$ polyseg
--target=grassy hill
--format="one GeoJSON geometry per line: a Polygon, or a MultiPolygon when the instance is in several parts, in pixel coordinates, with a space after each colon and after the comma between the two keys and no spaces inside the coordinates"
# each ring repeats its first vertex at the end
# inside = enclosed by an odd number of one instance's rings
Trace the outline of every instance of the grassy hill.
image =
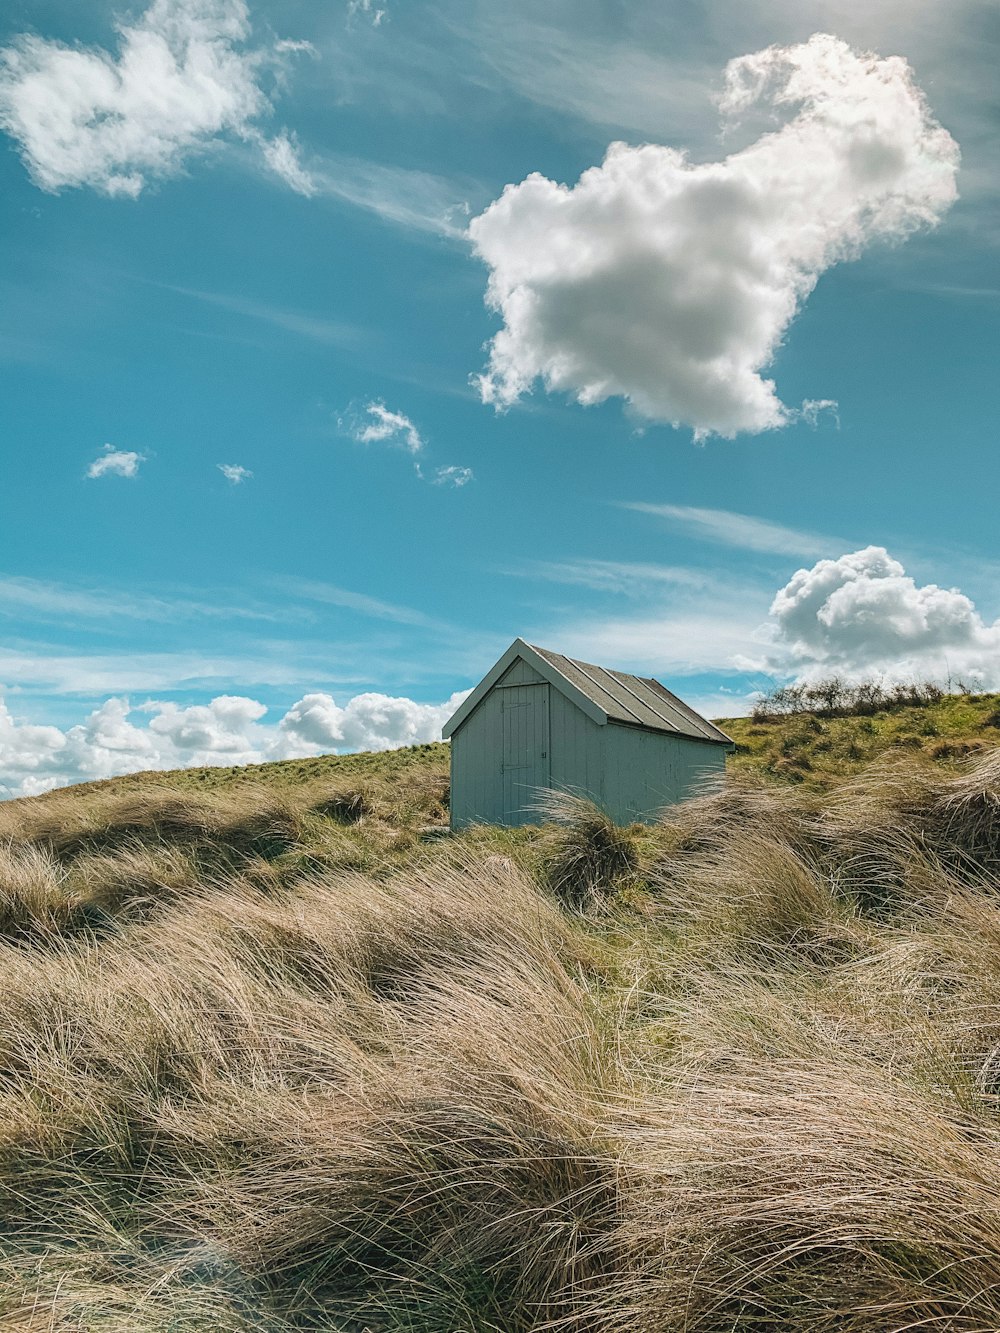
{"type": "Polygon", "coordinates": [[[949,695],[925,705],[878,710],[866,715],[847,712],[840,716],[811,712],[766,717],[721,720],[719,724],[739,747],[732,766],[738,771],[761,771],[777,777],[823,784],[835,778],[857,772],[889,749],[903,748],[945,762],[975,755],[1000,742],[1000,694],[970,694],[949,695]]]}
{"type": "Polygon", "coordinates": [[[667,812],[654,829],[617,829],[586,803],[565,800],[544,828],[446,835],[447,747],[117,779],[0,805],[0,1327],[21,1330],[409,1333],[729,1333],[733,1330],[854,1333],[923,1328],[969,1332],[1000,1328],[1000,761],[997,696],[960,696],[865,717],[794,716],[722,723],[739,745],[725,784],[667,812]]]}

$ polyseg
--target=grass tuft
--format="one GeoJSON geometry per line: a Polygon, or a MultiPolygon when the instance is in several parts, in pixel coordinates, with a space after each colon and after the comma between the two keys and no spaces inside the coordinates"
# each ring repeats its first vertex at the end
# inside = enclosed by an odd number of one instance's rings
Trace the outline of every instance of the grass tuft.
{"type": "Polygon", "coordinates": [[[638,855],[634,834],[619,826],[593,802],[583,797],[567,793],[550,793],[539,808],[540,813],[558,827],[549,831],[542,849],[545,883],[558,900],[573,910],[584,911],[605,903],[633,881],[638,867],[638,855]]]}

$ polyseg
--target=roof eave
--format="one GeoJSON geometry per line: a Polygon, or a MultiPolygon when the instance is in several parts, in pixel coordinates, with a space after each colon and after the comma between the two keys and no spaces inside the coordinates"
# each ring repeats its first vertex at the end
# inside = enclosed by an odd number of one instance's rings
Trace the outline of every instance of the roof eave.
{"type": "Polygon", "coordinates": [[[735,743],[721,731],[715,736],[702,735],[673,729],[654,727],[642,723],[625,721],[620,719],[609,719],[608,725],[646,732],[650,734],[661,735],[683,740],[689,740],[695,743],[724,746],[731,751],[736,749],[735,743]]]}

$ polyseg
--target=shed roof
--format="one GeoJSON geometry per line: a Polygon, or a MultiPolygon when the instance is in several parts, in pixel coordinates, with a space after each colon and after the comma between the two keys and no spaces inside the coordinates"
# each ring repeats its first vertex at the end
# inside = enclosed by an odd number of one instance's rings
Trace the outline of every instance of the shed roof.
{"type": "Polygon", "coordinates": [[[525,660],[600,725],[615,723],[720,744],[732,745],[731,739],[711,722],[701,716],[656,680],[623,673],[580,661],[517,639],[444,726],[443,733],[448,738],[462,725],[482,699],[519,657],[525,660]]]}

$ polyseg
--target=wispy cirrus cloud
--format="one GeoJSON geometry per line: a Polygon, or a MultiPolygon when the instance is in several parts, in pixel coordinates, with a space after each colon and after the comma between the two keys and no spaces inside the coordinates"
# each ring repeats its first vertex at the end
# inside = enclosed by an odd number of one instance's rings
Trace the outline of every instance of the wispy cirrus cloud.
{"type": "Polygon", "coordinates": [[[467,201],[470,196],[483,197],[483,188],[470,182],[459,182],[431,172],[347,155],[326,153],[309,160],[307,171],[316,194],[339,200],[375,214],[384,221],[413,230],[463,240],[470,209],[467,201]]]}
{"type": "Polygon", "coordinates": [[[175,610],[167,601],[158,598],[100,589],[76,587],[60,583],[19,576],[0,576],[0,614],[10,616],[83,620],[101,620],[123,618],[166,620],[174,618],[175,610]]]}
{"type": "Polygon", "coordinates": [[[646,562],[634,562],[593,559],[578,559],[562,561],[531,561],[504,567],[502,573],[511,576],[585,588],[595,591],[628,596],[647,596],[650,591],[666,587],[705,588],[712,582],[712,575],[697,569],[646,562]]]}
{"type": "Polygon", "coordinates": [[[438,17],[448,34],[462,44],[463,64],[477,66],[476,77],[504,87],[541,106],[599,125],[637,133],[642,137],[671,135],[694,136],[705,125],[707,97],[716,70],[704,53],[704,44],[692,39],[698,16],[687,14],[672,26],[669,6],[656,6],[655,13],[662,22],[651,32],[646,9],[640,5],[615,13],[613,20],[602,22],[597,6],[583,16],[575,0],[551,0],[544,8],[525,0],[510,0],[502,10],[487,0],[464,0],[441,7],[438,17]]]}
{"type": "Polygon", "coordinates": [[[657,676],[669,684],[669,678],[712,673],[722,675],[744,671],[746,662],[761,653],[757,634],[767,609],[767,590],[755,589],[752,601],[745,597],[665,603],[642,615],[587,615],[531,631],[538,641],[573,656],[611,666],[657,676]]]}
{"type": "Polygon", "coordinates": [[[698,538],[725,546],[768,554],[794,556],[816,556],[840,549],[846,544],[843,539],[807,530],[793,528],[767,520],[733,511],[712,508],[643,502],[624,502],[621,507],[660,518],[698,538]]]}
{"type": "Polygon", "coordinates": [[[272,586],[297,598],[322,604],[339,607],[371,618],[393,622],[398,624],[438,630],[444,623],[416,609],[381,600],[373,596],[324,582],[292,577],[272,579],[272,586]]]}
{"type": "Polygon", "coordinates": [[[314,197],[319,190],[314,176],[302,165],[300,145],[291,133],[284,131],[272,139],[262,141],[260,147],[266,165],[294,191],[308,198],[314,197]]]}
{"type": "Polygon", "coordinates": [[[129,620],[164,623],[207,618],[217,621],[300,621],[311,617],[307,610],[289,605],[251,605],[230,591],[217,591],[207,596],[203,589],[200,596],[174,592],[158,595],[125,590],[117,587],[97,588],[62,582],[15,575],[0,575],[0,614],[29,621],[56,619],[61,623],[74,622],[129,620]]]}
{"type": "Polygon", "coordinates": [[[589,589],[595,596],[583,602],[553,608],[550,597],[529,615],[524,637],[575,657],[660,678],[706,676],[745,676],[749,659],[761,653],[761,628],[773,596],[774,582],[758,571],[731,568],[709,569],[644,562],[578,559],[552,562],[524,562],[511,566],[510,573],[589,589]]]}
{"type": "Polygon", "coordinates": [[[84,652],[46,644],[0,646],[0,678],[7,687],[33,694],[99,696],[129,691],[146,693],[197,689],[228,688],[239,682],[246,686],[290,686],[341,679],[347,681],[364,679],[344,660],[340,645],[311,645],[307,653],[299,643],[274,640],[266,644],[267,653],[191,651],[84,652]]]}
{"type": "Polygon", "coordinates": [[[355,348],[365,341],[369,334],[358,326],[324,316],[276,305],[229,293],[158,283],[156,287],[203,304],[230,312],[238,316],[268,324],[282,331],[315,341],[345,348],[355,348]]]}

